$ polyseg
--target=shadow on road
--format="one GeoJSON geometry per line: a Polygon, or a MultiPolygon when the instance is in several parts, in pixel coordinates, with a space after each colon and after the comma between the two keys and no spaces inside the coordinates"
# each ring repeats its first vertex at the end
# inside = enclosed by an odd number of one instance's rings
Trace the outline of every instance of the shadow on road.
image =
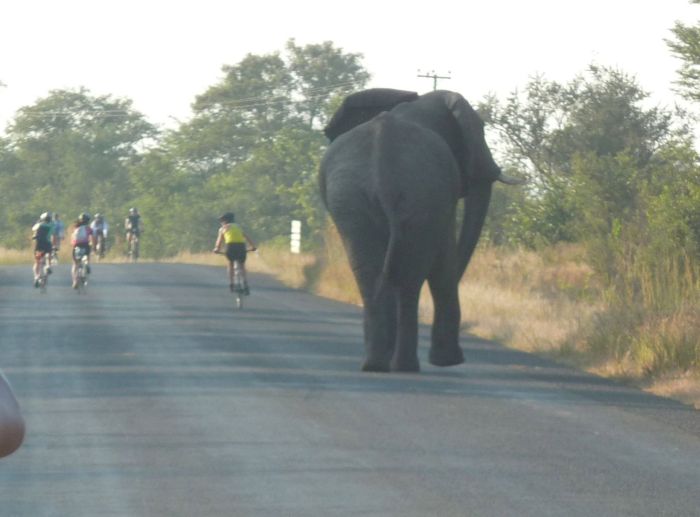
{"type": "MultiPolygon", "coordinates": [[[[423,371],[418,374],[369,374],[358,371],[363,358],[361,309],[288,289],[269,279],[257,278],[256,292],[245,311],[235,312],[228,303],[230,295],[215,275],[194,282],[185,276],[172,283],[149,279],[149,268],[133,269],[140,289],[148,290],[149,302],[128,302],[135,287],[122,279],[106,277],[104,284],[113,296],[94,297],[89,303],[80,297],[68,297],[51,310],[56,323],[49,337],[43,336],[3,364],[22,396],[67,397],[98,396],[102,397],[210,395],[240,390],[301,390],[312,393],[334,392],[387,394],[410,393],[420,397],[436,396],[494,398],[543,404],[564,402],[573,410],[595,403],[631,411],[644,412],[700,435],[700,420],[696,411],[677,402],[656,397],[630,387],[568,368],[543,358],[505,348],[497,344],[469,336],[462,339],[466,360],[464,365],[443,369],[427,364],[427,346],[419,348],[423,371]],[[93,339],[77,339],[69,329],[75,322],[63,320],[77,313],[81,314],[80,331],[93,339]],[[31,360],[20,355],[29,353],[35,347],[31,360]],[[104,324],[104,316],[109,314],[109,325],[104,324]]],[[[34,300],[14,300],[12,313],[0,312],[0,325],[22,328],[36,323],[34,300]]],[[[1,277],[2,286],[14,285],[20,279],[1,277]]],[[[421,343],[428,343],[429,329],[421,327],[421,343]]]]}

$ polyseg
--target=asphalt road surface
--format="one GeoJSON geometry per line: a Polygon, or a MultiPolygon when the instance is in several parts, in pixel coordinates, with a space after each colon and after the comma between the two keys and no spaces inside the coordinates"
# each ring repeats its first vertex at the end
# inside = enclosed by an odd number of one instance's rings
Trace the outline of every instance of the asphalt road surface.
{"type": "Polygon", "coordinates": [[[291,290],[266,277],[252,276],[252,292],[243,311],[235,312],[222,267],[149,264],[95,265],[87,295],[78,295],[69,286],[68,266],[62,264],[51,278],[46,295],[32,287],[29,267],[0,267],[0,365],[16,391],[27,423],[27,439],[18,452],[0,461],[0,516],[52,517],[155,516],[587,516],[700,516],[700,411],[476,339],[464,338],[467,364],[444,370],[426,362],[426,329],[422,329],[421,374],[361,374],[362,330],[360,309],[291,290]]]}

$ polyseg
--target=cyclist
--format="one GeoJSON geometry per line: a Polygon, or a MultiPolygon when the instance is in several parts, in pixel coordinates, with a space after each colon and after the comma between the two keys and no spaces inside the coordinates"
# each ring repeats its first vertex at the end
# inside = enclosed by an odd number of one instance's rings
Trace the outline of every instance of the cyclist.
{"type": "Polygon", "coordinates": [[[126,232],[126,237],[128,249],[131,250],[131,244],[132,236],[139,236],[142,230],[142,226],[140,218],[140,214],[136,208],[133,207],[129,209],[129,215],[126,217],[124,225],[126,232]]]}
{"type": "Polygon", "coordinates": [[[34,286],[38,288],[40,284],[42,261],[46,260],[48,265],[46,273],[51,274],[51,254],[53,247],[53,232],[54,228],[51,222],[51,215],[47,212],[43,212],[40,216],[36,224],[32,227],[33,235],[32,239],[35,241],[34,248],[35,263],[33,267],[34,279],[34,286]]]}
{"type": "Polygon", "coordinates": [[[245,234],[239,225],[235,223],[235,215],[231,212],[227,212],[219,217],[220,226],[214,250],[215,254],[221,252],[221,247],[225,242],[226,248],[225,254],[228,260],[227,270],[229,277],[231,291],[234,291],[234,262],[238,262],[244,286],[245,294],[249,296],[250,292],[248,285],[245,264],[247,254],[246,243],[250,246],[251,250],[255,250],[256,246],[252,240],[245,234]]]}
{"type": "Polygon", "coordinates": [[[82,255],[87,256],[86,273],[90,274],[90,251],[91,245],[94,245],[94,237],[92,229],[89,225],[90,221],[90,215],[86,213],[81,213],[74,224],[74,228],[71,239],[73,262],[72,270],[73,288],[78,289],[77,277],[76,279],[78,265],[82,255]]]}
{"type": "Polygon", "coordinates": [[[96,244],[99,240],[101,236],[102,240],[102,244],[103,248],[104,249],[100,250],[102,256],[106,251],[106,242],[109,226],[104,216],[100,213],[96,213],[92,222],[90,226],[92,230],[95,242],[96,244]]]}
{"type": "Polygon", "coordinates": [[[54,233],[54,251],[57,252],[60,250],[61,243],[65,236],[65,226],[58,213],[53,213],[54,233]]]}

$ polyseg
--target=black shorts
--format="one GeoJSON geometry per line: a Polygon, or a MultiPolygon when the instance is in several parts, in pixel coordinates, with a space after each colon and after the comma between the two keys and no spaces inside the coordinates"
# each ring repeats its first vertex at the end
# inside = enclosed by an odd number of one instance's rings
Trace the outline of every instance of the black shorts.
{"type": "Polygon", "coordinates": [[[52,244],[49,242],[37,242],[35,245],[35,253],[51,253],[52,251],[52,244]]]}
{"type": "Polygon", "coordinates": [[[247,252],[245,243],[231,243],[227,245],[226,252],[226,256],[231,262],[235,261],[239,261],[241,264],[245,263],[246,259],[247,252]]]}

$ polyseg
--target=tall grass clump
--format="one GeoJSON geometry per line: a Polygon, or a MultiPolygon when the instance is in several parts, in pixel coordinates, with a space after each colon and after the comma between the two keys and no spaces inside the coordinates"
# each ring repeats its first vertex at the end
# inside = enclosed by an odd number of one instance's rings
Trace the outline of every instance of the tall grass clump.
{"type": "Polygon", "coordinates": [[[582,329],[599,309],[598,298],[599,287],[596,283],[592,269],[584,262],[580,248],[572,245],[560,245],[541,252],[519,248],[510,248],[485,245],[478,248],[459,287],[463,328],[482,337],[498,340],[511,347],[527,351],[559,355],[575,346],[582,329]]]}
{"type": "Polygon", "coordinates": [[[700,265],[685,253],[676,253],[672,250],[648,250],[636,248],[634,253],[619,253],[610,268],[608,287],[605,292],[607,310],[597,318],[587,337],[587,342],[592,353],[602,361],[601,368],[623,376],[640,377],[654,377],[679,371],[684,372],[700,369],[700,265]]]}

